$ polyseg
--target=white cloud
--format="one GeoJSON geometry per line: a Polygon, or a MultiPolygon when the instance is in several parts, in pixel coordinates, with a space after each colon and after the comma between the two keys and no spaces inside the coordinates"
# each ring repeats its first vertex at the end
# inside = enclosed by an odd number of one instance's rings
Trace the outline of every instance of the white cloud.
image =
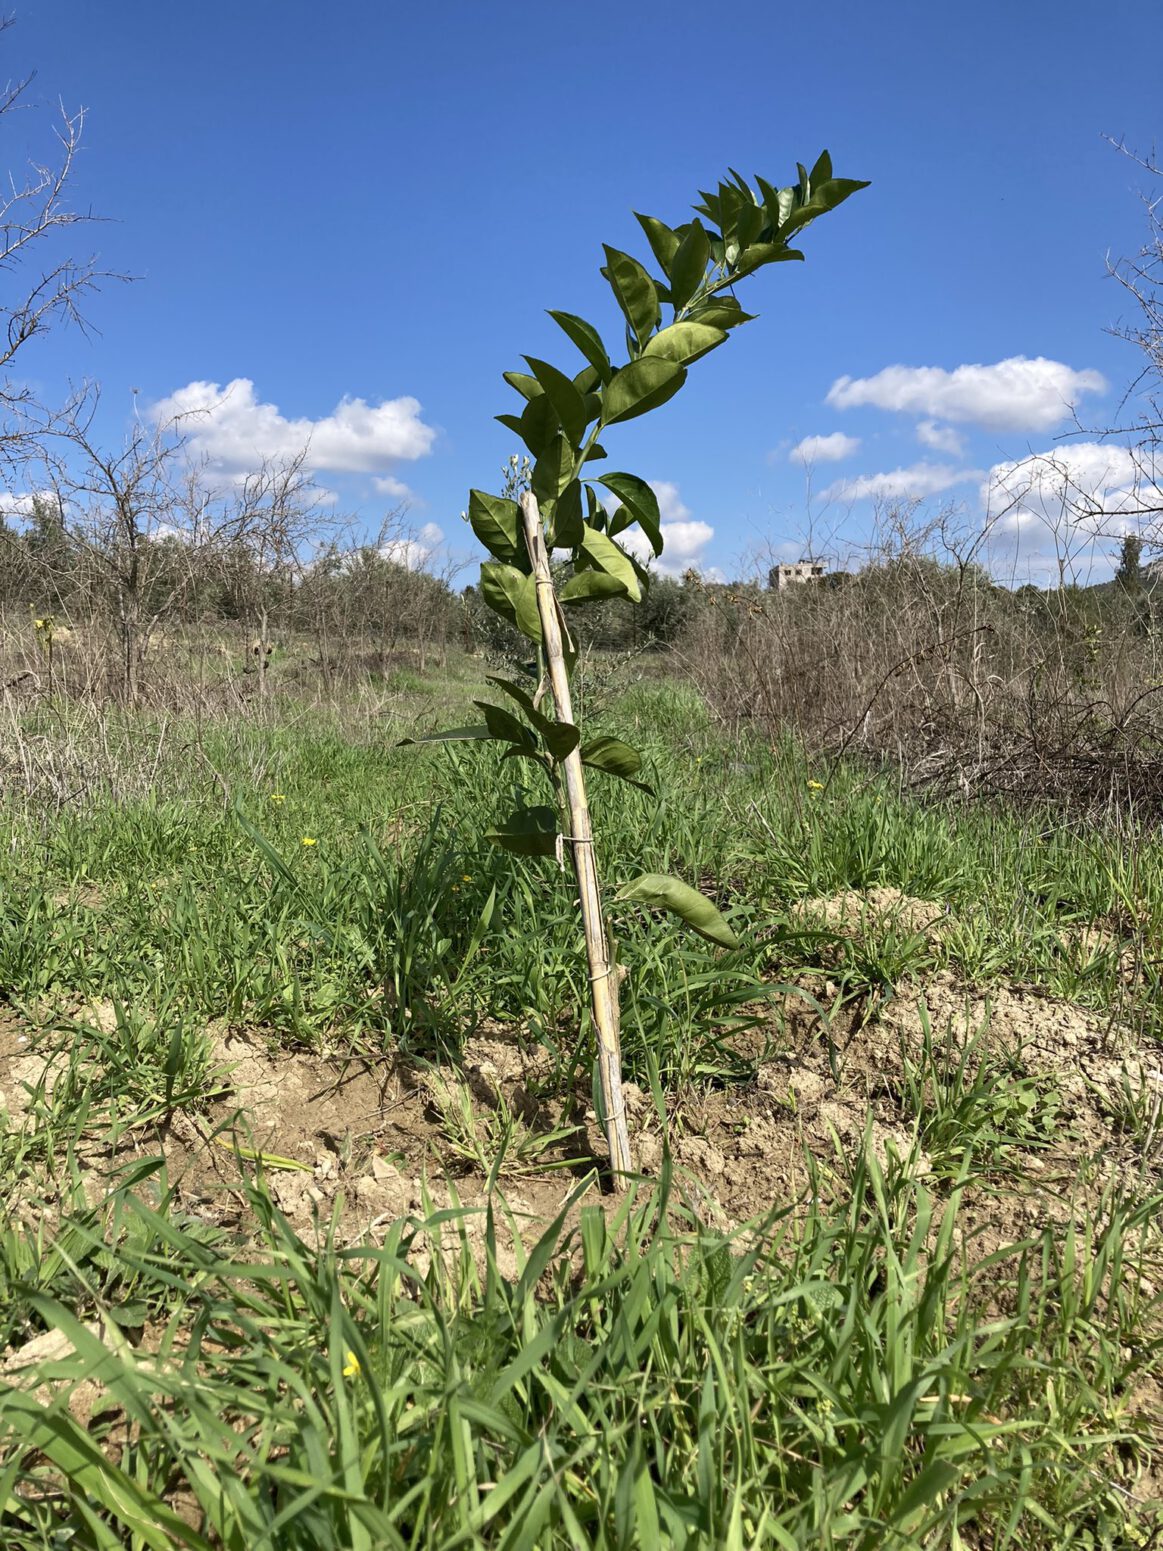
{"type": "Polygon", "coordinates": [[[51,492],[0,492],[0,518],[17,520],[22,522],[32,517],[37,499],[55,508],[56,496],[51,492]]]}
{"type": "Polygon", "coordinates": [[[861,445],[860,439],[839,431],[826,435],[814,435],[803,438],[789,453],[789,459],[802,465],[842,461],[855,453],[861,445]]]}
{"type": "MultiPolygon", "coordinates": [[[[642,563],[651,563],[654,569],[661,574],[676,576],[691,568],[703,570],[702,553],[714,537],[714,528],[707,522],[693,518],[690,510],[681,499],[677,484],[669,481],[649,481],[659,501],[662,537],[664,545],[663,554],[655,561],[650,541],[636,524],[618,535],[617,542],[642,563]]],[[[607,498],[606,505],[611,510],[618,504],[615,498],[607,498]]]]}
{"type": "Polygon", "coordinates": [[[957,485],[980,479],[980,471],[924,461],[913,465],[837,481],[823,492],[822,500],[853,501],[867,499],[900,500],[921,499],[941,493],[957,485]]]}
{"type": "Polygon", "coordinates": [[[958,458],[962,457],[965,449],[963,436],[952,427],[940,424],[932,419],[919,422],[916,428],[917,440],[927,449],[958,458]]]}
{"type": "Polygon", "coordinates": [[[1155,467],[1149,450],[1136,450],[1114,444],[1078,443],[997,464],[990,470],[982,489],[982,499],[999,526],[1017,529],[1032,518],[1056,524],[1064,520],[1115,533],[1137,531],[1136,515],[1146,508],[1163,508],[1163,468],[1155,467]]]}
{"type": "Polygon", "coordinates": [[[264,460],[284,462],[306,450],[307,469],[384,475],[396,461],[420,458],[430,451],[436,432],[422,422],[420,402],[408,396],[372,404],[361,398],[344,398],[328,416],[286,418],[275,404],[258,400],[252,379],[236,378],[224,387],[212,382],[193,381],[153,406],[150,414],[157,424],[177,420],[195,457],[204,457],[215,470],[235,476],[250,472],[264,460]]]}
{"type": "Polygon", "coordinates": [[[937,367],[890,366],[869,378],[840,377],[829,391],[825,402],[836,409],[870,406],[890,411],[971,424],[995,431],[1047,431],[1066,420],[1073,404],[1082,394],[1103,392],[1107,384],[1099,372],[1090,369],[1076,370],[1060,362],[1041,357],[1015,356],[991,365],[964,364],[951,371],[937,367]]]}
{"type": "Polygon", "coordinates": [[[1056,585],[1060,579],[1086,584],[1111,576],[1121,535],[1143,532],[1143,516],[1163,507],[1163,469],[1151,464],[1150,453],[1112,444],[1078,443],[995,465],[984,479],[981,492],[988,516],[987,539],[992,570],[1011,579],[1056,585]]]}
{"type": "Polygon", "coordinates": [[[411,501],[415,495],[407,484],[391,475],[375,477],[372,482],[376,491],[398,501],[411,501]]]}
{"type": "Polygon", "coordinates": [[[392,539],[381,546],[379,552],[382,557],[409,570],[418,570],[423,568],[443,542],[444,536],[442,529],[435,523],[428,523],[415,535],[392,539]]]}

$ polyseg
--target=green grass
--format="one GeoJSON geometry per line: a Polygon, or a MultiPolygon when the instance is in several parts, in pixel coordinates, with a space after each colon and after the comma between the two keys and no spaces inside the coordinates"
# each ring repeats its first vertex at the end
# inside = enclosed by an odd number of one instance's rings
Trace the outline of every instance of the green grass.
{"type": "MultiPolygon", "coordinates": [[[[4,1546],[30,1548],[652,1547],[1119,1547],[1151,1543],[1135,1481],[1152,1439],[1135,1388],[1159,1371],[1161,1322],[1152,1179],[1161,1124],[1150,1090],[1128,1086],[1117,1120],[1140,1149],[1142,1177],[1116,1188],[1094,1177],[1072,1226],[984,1247],[961,1195],[1061,1131],[1057,1094],[980,1041],[960,1046],[936,1028],[902,1065],[902,1096],[917,1119],[913,1155],[878,1164],[871,1146],[806,1164],[807,1195],[734,1235],[711,1228],[664,1174],[610,1217],[587,1205],[536,1237],[516,1278],[474,1258],[464,1208],[400,1219],[373,1248],[303,1244],[277,1210],[260,1174],[247,1185],[252,1237],[235,1240],[182,1211],[155,1150],[159,1126],[203,1101],[211,1078],[210,1022],[261,1028],[273,1042],[455,1064],[466,1036],[482,1024],[550,1051],[552,1087],[589,1079],[587,984],[569,873],[494,850],[479,838],[506,805],[545,800],[531,769],[479,747],[398,748],[400,737],[463,718],[476,667],[442,677],[396,676],[384,706],[330,711],[285,704],[248,723],[171,726],[55,708],[31,712],[23,731],[34,777],[0,812],[0,994],[41,1026],[40,1049],[59,1053],[22,1120],[0,1126],[0,1323],[10,1348],[55,1328],[71,1340],[16,1383],[0,1379],[0,1524],[4,1546]],[[86,1429],[69,1415],[69,1393],[86,1378],[105,1386],[112,1406],[86,1429]],[[104,1158],[104,1192],[93,1199],[93,1158],[104,1158]]],[[[798,979],[869,1017],[917,978],[946,967],[971,982],[1023,981],[1159,1036],[1163,841],[1126,823],[1065,831],[1052,815],[923,803],[857,766],[818,770],[794,746],[727,741],[689,689],[658,681],[594,703],[599,725],[641,746],[657,797],[595,775],[592,796],[604,877],[670,870],[714,894],[744,945],[718,953],[668,920],[617,907],[627,1074],[665,1101],[749,1078],[777,1029],[765,1012],[774,986],[798,979]],[[939,902],[943,929],[931,934],[868,916],[847,940],[803,924],[799,901],[879,886],[939,902]],[[1099,922],[1112,940],[1071,935],[1099,922]]],[[[454,1082],[442,1092],[460,1153],[516,1192],[545,1143],[508,1109],[477,1113],[454,1082]]]]}

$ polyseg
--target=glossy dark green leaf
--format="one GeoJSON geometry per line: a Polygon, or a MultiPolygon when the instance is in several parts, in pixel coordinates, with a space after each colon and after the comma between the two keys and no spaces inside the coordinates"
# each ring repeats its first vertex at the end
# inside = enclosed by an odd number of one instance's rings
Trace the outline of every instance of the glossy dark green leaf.
{"type": "Polygon", "coordinates": [[[657,357],[643,357],[622,368],[603,391],[603,423],[608,424],[627,420],[648,412],[664,403],[677,392],[685,380],[685,368],[657,357]]]}
{"type": "Polygon", "coordinates": [[[588,420],[583,396],[570,378],[549,363],[535,358],[525,357],[536,379],[550,400],[560,423],[571,443],[578,446],[583,438],[588,420]]]}
{"type": "Polygon", "coordinates": [[[505,564],[485,561],[480,570],[480,593],[486,603],[532,640],[540,642],[542,635],[533,577],[505,564]]]}
{"type": "Polygon", "coordinates": [[[719,295],[691,309],[687,316],[687,321],[696,321],[726,330],[753,320],[756,315],[747,314],[733,297],[719,295]]]}
{"type": "Polygon", "coordinates": [[[560,428],[559,420],[547,395],[542,393],[527,403],[520,417],[500,414],[494,418],[517,433],[534,459],[538,459],[560,428]]]}
{"type": "Polygon", "coordinates": [[[741,206],[737,216],[734,236],[741,250],[753,244],[759,239],[765,223],[765,212],[763,206],[751,202],[749,193],[749,201],[741,206]]]}
{"type": "Polygon", "coordinates": [[[521,686],[499,676],[489,675],[489,681],[497,685],[521,706],[532,727],[541,738],[554,759],[561,760],[579,745],[580,735],[578,728],[571,723],[554,721],[536,709],[532,699],[521,686]]]}
{"type": "Polygon", "coordinates": [[[549,310],[549,315],[563,330],[583,355],[598,372],[603,383],[609,381],[614,372],[600,334],[593,326],[578,316],[563,311],[549,310]]]}
{"type": "Polygon", "coordinates": [[[606,535],[587,526],[583,531],[580,550],[592,567],[622,582],[626,593],[633,602],[640,602],[642,594],[638,575],[630,559],[623,550],[606,535]]]}
{"type": "Polygon", "coordinates": [[[655,334],[647,344],[644,358],[658,357],[687,365],[707,354],[727,339],[727,332],[702,322],[688,320],[675,323],[655,334]]]}
{"type": "Polygon", "coordinates": [[[404,738],[398,742],[399,747],[462,741],[486,741],[494,737],[487,726],[464,726],[415,738],[404,738]]]}
{"type": "Polygon", "coordinates": [[[608,524],[608,515],[604,506],[599,500],[595,491],[590,484],[586,484],[585,489],[586,513],[585,522],[597,531],[606,531],[608,524]]]}
{"type": "Polygon", "coordinates": [[[490,735],[497,740],[525,747],[535,747],[535,734],[509,711],[504,708],[482,701],[473,701],[474,706],[484,715],[490,735]]]}
{"type": "Polygon", "coordinates": [[[714,904],[698,891],[674,876],[650,873],[642,875],[619,890],[616,897],[619,901],[640,903],[652,908],[665,909],[677,915],[707,940],[727,948],[735,948],[740,945],[738,939],[714,904]]]}
{"type": "Polygon", "coordinates": [[[697,290],[704,277],[710,257],[710,245],[707,233],[700,222],[694,220],[687,229],[674,258],[670,280],[671,300],[677,312],[682,309],[697,290]]]}
{"type": "Polygon", "coordinates": [[[536,462],[531,477],[531,487],[540,502],[556,501],[558,497],[574,477],[575,455],[574,449],[564,432],[558,431],[536,462]]]}
{"type": "Polygon", "coordinates": [[[514,501],[475,489],[470,491],[468,513],[471,526],[478,539],[495,559],[523,570],[529,569],[529,562],[520,525],[519,509],[514,501]]]}
{"type": "Polygon", "coordinates": [[[555,512],[552,539],[552,547],[573,551],[581,541],[583,524],[581,489],[580,481],[574,479],[562,493],[558,500],[555,512]]]}
{"type": "Polygon", "coordinates": [[[653,281],[643,266],[630,255],[604,244],[603,248],[607,259],[603,272],[641,350],[660,320],[660,310],[658,294],[653,281]]]}
{"type": "Polygon", "coordinates": [[[614,737],[600,737],[582,745],[580,752],[583,764],[623,780],[652,795],[654,790],[649,784],[637,779],[641,766],[641,756],[633,747],[614,737]]]}
{"type": "Polygon", "coordinates": [[[533,695],[524,686],[499,675],[490,674],[486,676],[487,682],[495,685],[507,694],[528,714],[536,712],[533,695]]]}
{"type": "MultiPolygon", "coordinates": [[[[637,476],[624,473],[610,473],[602,477],[598,482],[611,491],[623,504],[621,509],[629,513],[629,521],[637,523],[649,540],[656,556],[662,553],[661,516],[657,496],[648,483],[637,476]]],[[[611,537],[617,531],[611,523],[611,537]]]]}
{"type": "Polygon", "coordinates": [[[664,274],[669,277],[671,263],[680,243],[680,237],[678,233],[655,218],[635,212],[635,217],[643,228],[655,257],[664,274]]]}
{"type": "Polygon", "coordinates": [[[812,189],[811,198],[799,208],[789,215],[781,230],[781,236],[786,236],[819,216],[835,208],[853,194],[869,186],[869,181],[833,178],[812,189]]]}
{"type": "MultiPolygon", "coordinates": [[[[588,365],[572,378],[574,387],[583,395],[583,402],[588,399],[593,399],[596,403],[600,403],[597,392],[603,380],[596,367],[588,365]]],[[[596,418],[597,411],[595,407],[594,413],[589,416],[587,421],[596,418]]]]}
{"type": "Polygon", "coordinates": [[[813,188],[822,183],[833,180],[832,162],[829,152],[825,149],[817,160],[810,173],[809,180],[813,188]]]}
{"type": "Polygon", "coordinates": [[[790,261],[801,261],[805,258],[803,252],[781,243],[756,243],[746,248],[739,254],[734,271],[737,278],[741,278],[768,263],[790,261]]]}
{"type": "Polygon", "coordinates": [[[618,577],[594,570],[585,570],[577,573],[564,584],[558,594],[561,604],[575,606],[590,602],[603,601],[612,597],[626,596],[626,587],[618,577]]]}
{"type": "Polygon", "coordinates": [[[535,377],[515,371],[505,371],[503,375],[504,380],[512,386],[526,401],[530,401],[545,390],[535,377]]]}
{"type": "Polygon", "coordinates": [[[547,805],[519,810],[485,835],[487,839],[515,854],[529,856],[551,856],[555,855],[559,821],[554,809],[547,805]]]}

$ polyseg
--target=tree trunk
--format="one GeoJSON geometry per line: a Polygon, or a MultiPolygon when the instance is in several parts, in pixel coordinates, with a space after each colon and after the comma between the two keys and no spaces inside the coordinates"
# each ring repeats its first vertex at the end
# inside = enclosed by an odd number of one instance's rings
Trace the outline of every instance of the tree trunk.
{"type": "MultiPolygon", "coordinates": [[[[597,1042],[603,1120],[615,1189],[626,1189],[625,1176],[632,1168],[622,1090],[618,979],[602,909],[595,851],[580,751],[577,747],[562,762],[570,830],[568,837],[578,884],[588,961],[592,1012],[597,1042]]],[[[525,538],[532,565],[545,654],[558,723],[574,724],[570,684],[563,650],[559,605],[553,585],[537,502],[532,492],[524,492],[520,499],[525,538]]]]}

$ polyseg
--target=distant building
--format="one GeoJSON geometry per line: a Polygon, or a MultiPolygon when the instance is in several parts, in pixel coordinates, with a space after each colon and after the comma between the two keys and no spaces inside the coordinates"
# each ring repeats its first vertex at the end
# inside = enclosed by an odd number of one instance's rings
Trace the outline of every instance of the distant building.
{"type": "Polygon", "coordinates": [[[768,587],[774,591],[782,591],[791,586],[821,580],[825,574],[825,565],[821,563],[802,561],[797,563],[776,565],[769,570],[768,587]]]}

